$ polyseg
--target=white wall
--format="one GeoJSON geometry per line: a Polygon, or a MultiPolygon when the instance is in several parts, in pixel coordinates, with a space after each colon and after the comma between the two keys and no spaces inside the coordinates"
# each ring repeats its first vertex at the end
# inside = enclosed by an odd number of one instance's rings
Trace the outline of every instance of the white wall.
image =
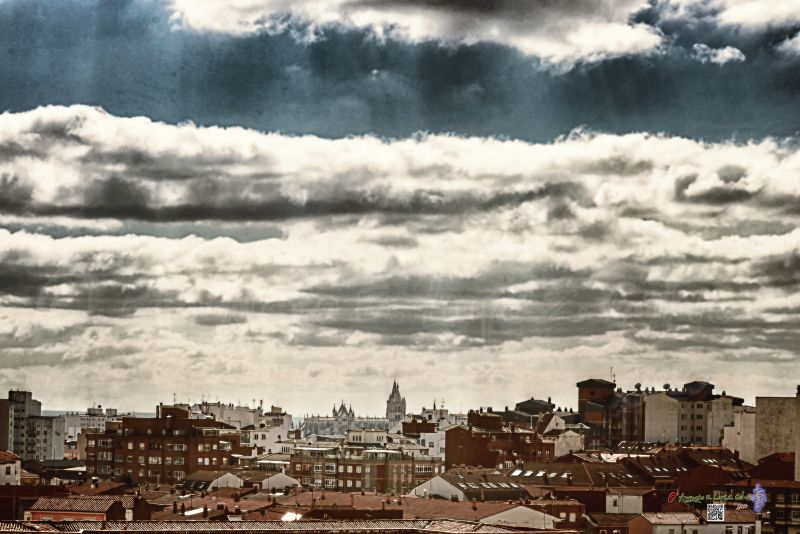
{"type": "Polygon", "coordinates": [[[745,461],[756,465],[758,459],[755,452],[755,434],[756,416],[755,409],[750,407],[742,407],[736,409],[733,415],[733,425],[724,428],[724,437],[721,445],[733,451],[739,451],[739,458],[745,461]]]}
{"type": "Polygon", "coordinates": [[[262,490],[269,490],[273,488],[283,491],[286,486],[291,487],[295,485],[300,488],[302,485],[300,481],[283,473],[278,473],[262,481],[261,486],[262,490]]]}
{"type": "Polygon", "coordinates": [[[20,460],[15,462],[12,462],[0,464],[0,485],[20,485],[21,464],[20,460]]]}
{"type": "Polygon", "coordinates": [[[648,442],[674,442],[679,441],[678,431],[679,425],[679,401],[670,397],[664,392],[659,392],[648,396],[644,398],[645,410],[645,425],[644,440],[648,442]]]}
{"type": "Polygon", "coordinates": [[[465,501],[465,494],[460,489],[446,481],[439,476],[436,476],[414,488],[408,494],[415,495],[419,497],[426,497],[429,495],[436,495],[449,500],[454,495],[458,497],[459,501],[465,501]]]}
{"type": "Polygon", "coordinates": [[[606,513],[642,513],[643,509],[643,499],[641,495],[622,495],[611,493],[606,493],[606,513]]]}
{"type": "Polygon", "coordinates": [[[210,484],[209,489],[230,487],[231,488],[241,488],[243,485],[243,481],[232,473],[224,473],[215,480],[210,484]]]}
{"type": "Polygon", "coordinates": [[[559,519],[548,514],[523,506],[522,505],[479,520],[480,523],[495,525],[508,525],[528,528],[547,529],[555,529],[559,519]]]}

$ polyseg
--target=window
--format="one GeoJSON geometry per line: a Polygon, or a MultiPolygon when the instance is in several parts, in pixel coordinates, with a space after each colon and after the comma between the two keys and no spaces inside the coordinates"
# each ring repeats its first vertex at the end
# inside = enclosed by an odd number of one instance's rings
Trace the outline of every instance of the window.
{"type": "Polygon", "coordinates": [[[164,461],[165,465],[171,465],[172,461],[172,457],[165,457],[164,461]]]}
{"type": "Polygon", "coordinates": [[[792,493],[791,498],[791,502],[794,504],[799,504],[800,502],[800,493],[792,493]]]}
{"type": "Polygon", "coordinates": [[[179,457],[174,459],[174,464],[177,465],[183,465],[184,463],[184,458],[181,458],[179,457]]]}
{"type": "Polygon", "coordinates": [[[352,485],[353,481],[351,480],[347,480],[346,482],[346,486],[348,487],[352,487],[352,485]]]}
{"type": "Polygon", "coordinates": [[[733,526],[731,525],[727,525],[725,528],[725,534],[733,534],[733,526]]]}
{"type": "Polygon", "coordinates": [[[318,464],[315,464],[314,467],[314,472],[317,473],[321,473],[322,471],[322,465],[318,464]]]}
{"type": "Polygon", "coordinates": [[[675,530],[674,528],[670,528],[668,531],[668,534],[675,534],[675,530]]]}
{"type": "Polygon", "coordinates": [[[5,473],[7,476],[11,475],[11,466],[6,466],[5,473]]]}
{"type": "Polygon", "coordinates": [[[778,493],[776,496],[776,502],[781,503],[785,502],[785,495],[781,493],[778,493]]]}
{"type": "Polygon", "coordinates": [[[203,443],[202,445],[201,443],[197,445],[197,451],[199,452],[203,452],[203,443]]]}
{"type": "Polygon", "coordinates": [[[126,458],[126,462],[129,463],[133,463],[134,461],[133,456],[127,456],[126,458]]]}
{"type": "Polygon", "coordinates": [[[175,444],[174,446],[174,450],[177,452],[185,452],[187,449],[187,445],[183,444],[175,444]]]}
{"type": "Polygon", "coordinates": [[[776,510],[775,512],[777,520],[778,519],[784,519],[784,511],[782,510],[776,510]]]}
{"type": "Polygon", "coordinates": [[[301,464],[295,464],[294,468],[295,472],[300,472],[302,467],[301,464]]]}
{"type": "Polygon", "coordinates": [[[145,448],[145,443],[143,442],[139,442],[139,450],[144,450],[145,448]]]}
{"type": "Polygon", "coordinates": [[[800,520],[800,510],[792,510],[791,517],[793,521],[797,521],[800,520]]]}
{"type": "Polygon", "coordinates": [[[96,441],[94,440],[88,440],[87,443],[87,447],[95,447],[96,445],[96,441]]]}
{"type": "Polygon", "coordinates": [[[352,465],[348,465],[347,468],[347,473],[352,473],[353,471],[353,467],[352,465]]]}
{"type": "Polygon", "coordinates": [[[742,525],[739,525],[737,528],[737,534],[743,534],[743,529],[742,525]]]}
{"type": "Polygon", "coordinates": [[[133,448],[133,442],[128,442],[127,444],[127,448],[128,450],[132,450],[133,448]]]}
{"type": "Polygon", "coordinates": [[[612,501],[612,505],[613,507],[617,507],[618,505],[618,501],[617,499],[613,499],[612,501]]]}
{"type": "Polygon", "coordinates": [[[339,473],[343,473],[344,471],[344,466],[342,465],[337,466],[339,467],[338,469],[339,473]]]}

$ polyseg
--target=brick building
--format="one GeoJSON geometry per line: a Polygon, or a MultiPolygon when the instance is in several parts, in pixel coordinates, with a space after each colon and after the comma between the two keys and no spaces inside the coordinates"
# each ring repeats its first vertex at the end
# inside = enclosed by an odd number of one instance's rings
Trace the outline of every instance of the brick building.
{"type": "Polygon", "coordinates": [[[192,419],[187,409],[160,406],[157,418],[123,418],[119,421],[109,421],[104,432],[87,435],[86,460],[87,474],[102,479],[129,477],[135,483],[175,483],[185,478],[187,473],[202,468],[226,467],[235,463],[233,455],[250,452],[241,448],[240,435],[236,429],[227,424],[209,419],[192,419]]]}
{"type": "Polygon", "coordinates": [[[715,486],[713,491],[725,493],[732,492],[736,493],[744,491],[750,494],[758,483],[766,493],[767,499],[761,514],[761,529],[764,534],[800,534],[800,481],[753,479],[715,486]]]}
{"type": "Polygon", "coordinates": [[[25,520],[38,521],[87,521],[126,520],[125,509],[121,501],[108,498],[89,497],[83,498],[55,498],[48,497],[37,500],[29,510],[25,512],[25,520]]]}
{"type": "Polygon", "coordinates": [[[455,426],[447,430],[445,443],[446,449],[445,455],[447,468],[459,465],[493,468],[502,467],[511,467],[520,461],[533,461],[550,460],[555,457],[555,444],[549,440],[543,440],[541,436],[534,431],[517,428],[514,424],[505,427],[503,417],[492,412],[490,407],[487,411],[470,411],[468,415],[468,426],[455,426]]]}
{"type": "Polygon", "coordinates": [[[301,481],[304,487],[322,488],[333,491],[371,491],[379,493],[404,493],[424,481],[429,479],[441,470],[441,460],[434,457],[416,457],[399,449],[367,448],[326,443],[296,446],[292,454],[289,475],[301,481]]]}

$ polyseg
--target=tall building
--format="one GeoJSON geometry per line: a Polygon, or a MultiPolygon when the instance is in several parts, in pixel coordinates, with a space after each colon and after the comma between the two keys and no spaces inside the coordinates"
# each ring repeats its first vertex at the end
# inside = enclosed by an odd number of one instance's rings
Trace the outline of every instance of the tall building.
{"type": "Polygon", "coordinates": [[[406,412],[406,400],[401,396],[397,382],[394,381],[391,393],[386,403],[386,417],[389,421],[390,425],[392,426],[400,422],[405,418],[406,412]]]}
{"type": "Polygon", "coordinates": [[[734,407],[742,406],[743,399],[726,395],[724,391],[720,394],[713,394],[714,385],[707,382],[695,381],[684,385],[682,390],[664,388],[664,391],[652,392],[644,399],[645,410],[644,421],[644,440],[650,442],[715,445],[719,445],[722,440],[724,427],[734,425],[734,407]]]}
{"type": "Polygon", "coordinates": [[[65,434],[63,416],[55,417],[41,416],[41,402],[33,399],[31,392],[12,390],[8,394],[8,399],[0,401],[0,447],[6,447],[24,460],[40,460],[63,459],[65,434]]]}
{"type": "Polygon", "coordinates": [[[795,451],[795,480],[800,482],[800,385],[798,385],[796,395],[792,397],[756,397],[755,436],[755,456],[759,459],[774,453],[789,452],[795,451]]]}

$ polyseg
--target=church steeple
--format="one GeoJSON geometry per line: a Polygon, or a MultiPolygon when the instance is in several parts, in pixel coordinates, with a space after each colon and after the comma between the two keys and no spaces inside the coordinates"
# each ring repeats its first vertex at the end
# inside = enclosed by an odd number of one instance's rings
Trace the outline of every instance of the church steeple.
{"type": "Polygon", "coordinates": [[[405,400],[400,393],[398,384],[395,378],[393,382],[392,390],[387,401],[386,417],[392,425],[404,420],[406,405],[405,400]]]}

